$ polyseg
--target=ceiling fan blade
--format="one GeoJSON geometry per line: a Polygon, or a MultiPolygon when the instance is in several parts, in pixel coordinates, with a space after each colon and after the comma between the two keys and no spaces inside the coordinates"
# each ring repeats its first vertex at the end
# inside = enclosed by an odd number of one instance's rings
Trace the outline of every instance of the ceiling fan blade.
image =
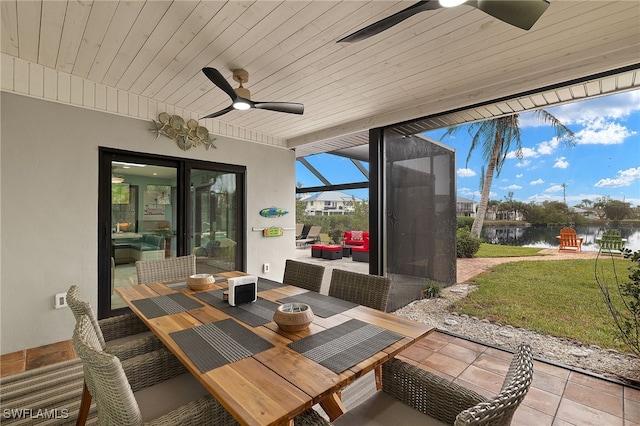
{"type": "Polygon", "coordinates": [[[548,8],[549,4],[549,0],[475,0],[477,1],[465,3],[481,10],[486,13],[502,21],[525,30],[529,30],[548,8]]]}
{"type": "Polygon", "coordinates": [[[232,87],[217,69],[208,67],[201,69],[205,75],[218,87],[222,90],[235,102],[237,95],[232,87]]]}
{"type": "Polygon", "coordinates": [[[343,42],[357,42],[365,39],[382,32],[401,22],[418,13],[428,10],[434,10],[442,7],[438,0],[425,0],[419,2],[388,17],[374,23],[351,34],[337,41],[338,43],[343,42]]]}
{"type": "Polygon", "coordinates": [[[304,105],[300,103],[284,102],[254,102],[253,107],[259,109],[281,112],[295,114],[303,114],[304,110],[304,105]]]}
{"type": "Polygon", "coordinates": [[[200,118],[201,119],[212,118],[220,116],[234,110],[234,109],[233,105],[230,105],[230,106],[224,109],[219,111],[200,118]]]}

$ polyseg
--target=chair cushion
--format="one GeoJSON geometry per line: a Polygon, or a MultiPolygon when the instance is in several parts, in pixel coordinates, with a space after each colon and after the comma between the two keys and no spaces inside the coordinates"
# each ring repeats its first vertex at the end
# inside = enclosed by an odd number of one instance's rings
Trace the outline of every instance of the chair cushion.
{"type": "Polygon", "coordinates": [[[144,332],[123,337],[106,342],[107,349],[108,348],[121,345],[127,343],[132,342],[145,337],[151,336],[154,334],[150,331],[146,331],[148,332],[144,332]]]}
{"type": "Polygon", "coordinates": [[[138,404],[144,422],[149,421],[162,416],[192,401],[194,401],[205,395],[209,395],[209,393],[197,380],[192,374],[186,373],[164,381],[156,385],[145,388],[133,394],[138,404]]]}
{"type": "Polygon", "coordinates": [[[370,426],[386,426],[390,425],[417,426],[446,426],[446,424],[424,414],[414,409],[395,398],[382,391],[378,391],[374,395],[355,407],[349,410],[332,423],[336,426],[365,425],[370,426]]]}

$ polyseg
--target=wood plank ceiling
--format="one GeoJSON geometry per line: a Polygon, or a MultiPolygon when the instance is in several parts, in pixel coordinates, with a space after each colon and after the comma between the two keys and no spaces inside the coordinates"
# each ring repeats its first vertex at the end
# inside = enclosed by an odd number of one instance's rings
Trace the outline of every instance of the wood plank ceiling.
{"type": "MultiPolygon", "coordinates": [[[[339,38],[410,5],[413,1],[75,1],[45,1],[1,0],[2,89],[72,104],[73,95],[61,94],[67,86],[79,85],[85,88],[80,101],[84,106],[101,109],[93,98],[101,97],[98,87],[129,95],[128,102],[144,100],[144,107],[124,108],[126,114],[149,120],[163,108],[197,118],[227,107],[230,99],[201,73],[202,67],[217,67],[233,86],[232,69],[247,69],[252,100],[302,102],[306,108],[303,116],[257,110],[231,112],[216,119],[202,120],[207,127],[221,132],[231,127],[240,137],[256,140],[253,134],[268,135],[283,146],[309,153],[330,149],[333,140],[344,138],[340,147],[362,143],[362,130],[439,114],[501,99],[493,108],[499,115],[514,107],[503,99],[555,85],[561,90],[563,83],[626,67],[624,82],[609,87],[600,83],[600,94],[640,87],[640,1],[552,0],[550,7],[529,32],[513,27],[469,6],[423,12],[370,39],[356,43],[335,43],[339,38]],[[49,88],[47,75],[57,75],[55,89],[49,88]],[[29,82],[21,82],[26,68],[29,82]],[[70,75],[70,81],[59,76],[70,75]]],[[[479,119],[477,113],[457,114],[456,119],[436,121],[442,123],[479,119]]],[[[539,107],[531,98],[517,104],[524,109],[539,107]]],[[[553,103],[568,101],[557,96],[553,103]]]]}

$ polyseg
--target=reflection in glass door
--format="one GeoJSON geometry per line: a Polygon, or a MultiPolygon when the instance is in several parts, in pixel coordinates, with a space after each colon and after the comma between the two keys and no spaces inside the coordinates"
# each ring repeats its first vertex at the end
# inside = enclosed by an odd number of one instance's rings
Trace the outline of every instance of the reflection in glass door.
{"type": "Polygon", "coordinates": [[[165,259],[176,256],[176,227],[177,219],[176,194],[177,168],[161,166],[138,162],[115,161],[111,162],[112,175],[111,180],[111,291],[111,310],[123,308],[124,304],[116,292],[114,288],[137,284],[135,262],[141,260],[165,259]]]}
{"type": "Polygon", "coordinates": [[[190,244],[191,252],[196,254],[197,273],[216,273],[239,269],[238,260],[238,223],[237,173],[208,170],[191,169],[191,206],[193,206],[191,214],[192,231],[190,235],[190,244]]]}

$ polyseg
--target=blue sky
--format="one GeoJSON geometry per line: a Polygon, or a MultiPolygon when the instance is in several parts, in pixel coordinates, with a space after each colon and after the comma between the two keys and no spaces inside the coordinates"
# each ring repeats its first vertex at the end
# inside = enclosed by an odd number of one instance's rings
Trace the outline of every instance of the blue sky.
{"type": "MultiPolygon", "coordinates": [[[[576,134],[576,144],[572,148],[556,138],[550,126],[541,122],[531,113],[520,114],[522,152],[524,158],[518,159],[513,151],[509,154],[499,176],[494,176],[490,199],[503,200],[511,191],[515,200],[527,203],[548,200],[565,201],[571,206],[578,204],[584,199],[594,200],[599,197],[606,196],[640,206],[640,91],[635,91],[601,97],[546,109],[571,129],[576,134]]],[[[459,196],[479,201],[480,196],[480,177],[483,161],[480,150],[475,151],[465,165],[471,138],[465,129],[461,129],[452,136],[441,141],[456,150],[457,172],[457,192],[459,196]]],[[[350,160],[321,154],[308,157],[309,161],[324,174],[332,184],[366,180],[364,176],[351,164],[350,160]]],[[[298,162],[296,180],[306,186],[320,185],[320,181],[298,162]]],[[[439,141],[446,129],[425,133],[429,137],[439,141]]],[[[364,199],[368,199],[368,192],[364,190],[346,191],[364,199]]]]}

